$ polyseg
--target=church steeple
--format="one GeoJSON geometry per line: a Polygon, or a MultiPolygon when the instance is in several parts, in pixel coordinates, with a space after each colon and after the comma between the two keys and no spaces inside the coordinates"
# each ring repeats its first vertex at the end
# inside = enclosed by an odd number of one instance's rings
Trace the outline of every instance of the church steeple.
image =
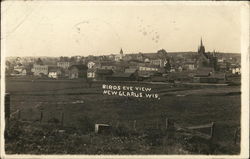
{"type": "Polygon", "coordinates": [[[121,47],[120,54],[123,55],[123,51],[121,47]]]}
{"type": "Polygon", "coordinates": [[[198,48],[198,53],[201,54],[205,54],[205,47],[203,45],[202,38],[201,36],[200,46],[198,48]]]}

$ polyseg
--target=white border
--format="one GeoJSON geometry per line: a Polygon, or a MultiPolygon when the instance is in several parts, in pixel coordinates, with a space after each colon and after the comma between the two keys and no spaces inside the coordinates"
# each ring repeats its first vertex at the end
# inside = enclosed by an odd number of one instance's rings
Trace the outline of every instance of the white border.
{"type": "MultiPolygon", "coordinates": [[[[210,1],[202,2],[172,1],[169,2],[165,1],[143,1],[138,2],[134,1],[94,1],[74,1],[74,4],[85,5],[110,5],[129,5],[133,6],[135,5],[139,6],[152,5],[206,5],[216,5],[214,6],[224,5],[241,6],[241,56],[242,76],[241,83],[242,81],[241,91],[242,89],[241,104],[241,151],[240,155],[6,155],[4,149],[4,126],[5,128],[4,119],[4,105],[5,83],[5,57],[6,49],[4,44],[5,40],[1,40],[1,56],[2,54],[1,63],[2,64],[1,69],[1,116],[0,114],[1,120],[1,144],[0,142],[1,151],[0,149],[1,157],[6,158],[55,158],[120,158],[118,159],[125,158],[234,158],[248,158],[249,154],[249,91],[249,35],[249,2],[218,2],[210,1]]],[[[1,33],[4,33],[4,28],[6,20],[4,17],[1,17],[1,33]]],[[[72,4],[72,2],[66,1],[58,2],[62,5],[67,5],[72,4]]],[[[37,3],[37,1],[35,2],[29,1],[29,3],[37,3]]],[[[49,4],[49,1],[45,2],[49,4]]],[[[19,2],[22,3],[22,1],[19,2]]]]}

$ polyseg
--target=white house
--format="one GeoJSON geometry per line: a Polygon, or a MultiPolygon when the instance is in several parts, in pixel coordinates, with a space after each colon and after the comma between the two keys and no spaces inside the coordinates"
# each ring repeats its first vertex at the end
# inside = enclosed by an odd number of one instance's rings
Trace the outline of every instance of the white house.
{"type": "Polygon", "coordinates": [[[14,66],[14,73],[10,74],[13,75],[17,75],[24,76],[28,73],[27,72],[24,66],[20,65],[16,65],[18,66],[14,66]]]}
{"type": "Polygon", "coordinates": [[[88,69],[92,69],[96,64],[97,63],[90,61],[90,63],[89,61],[87,65],[88,69]]]}
{"type": "Polygon", "coordinates": [[[236,68],[232,68],[232,74],[241,74],[241,68],[239,67],[234,67],[236,68]]]}
{"type": "Polygon", "coordinates": [[[49,68],[48,75],[49,78],[58,79],[62,74],[61,70],[58,68],[49,68]]]}

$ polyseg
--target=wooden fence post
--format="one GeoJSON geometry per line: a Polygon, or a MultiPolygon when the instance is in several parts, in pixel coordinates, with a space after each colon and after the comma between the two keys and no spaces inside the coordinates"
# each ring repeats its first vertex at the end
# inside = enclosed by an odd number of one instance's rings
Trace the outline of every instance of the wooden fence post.
{"type": "Polygon", "coordinates": [[[159,129],[159,123],[158,118],[156,122],[158,122],[156,124],[156,128],[159,129]]]}
{"type": "Polygon", "coordinates": [[[18,120],[22,119],[21,118],[21,110],[18,110],[18,120]]]}
{"type": "Polygon", "coordinates": [[[63,126],[64,120],[64,113],[62,111],[61,116],[61,126],[63,126]]]}
{"type": "Polygon", "coordinates": [[[42,122],[43,118],[43,111],[40,111],[40,124],[42,122]]]}
{"type": "Polygon", "coordinates": [[[237,143],[237,139],[239,131],[239,128],[237,128],[234,133],[234,142],[235,146],[237,143]]]}
{"type": "Polygon", "coordinates": [[[166,119],[166,129],[168,129],[169,123],[169,119],[167,117],[166,119]]]}
{"type": "Polygon", "coordinates": [[[133,125],[134,130],[136,131],[136,120],[134,120],[133,125]]]}
{"type": "Polygon", "coordinates": [[[117,129],[119,126],[119,121],[117,121],[116,126],[117,129]]]}
{"type": "Polygon", "coordinates": [[[216,123],[212,122],[211,130],[210,131],[210,136],[212,140],[214,136],[214,134],[215,124],[216,123]]]}

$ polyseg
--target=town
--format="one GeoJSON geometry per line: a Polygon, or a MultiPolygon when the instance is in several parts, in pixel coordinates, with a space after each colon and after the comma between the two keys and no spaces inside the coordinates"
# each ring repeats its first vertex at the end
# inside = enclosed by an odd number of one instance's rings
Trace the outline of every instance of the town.
{"type": "Polygon", "coordinates": [[[73,80],[74,79],[83,79],[88,82],[93,81],[128,81],[151,82],[181,82],[204,83],[214,83],[239,82],[241,71],[240,58],[240,54],[214,52],[205,52],[205,46],[201,40],[197,52],[176,52],[174,53],[168,52],[164,49],[159,50],[154,53],[126,53],[126,55],[121,47],[119,54],[114,54],[99,56],[90,55],[85,57],[83,56],[61,57],[10,57],[6,59],[6,78],[21,78],[48,79],[66,80],[67,79],[73,80]]]}
{"type": "Polygon", "coordinates": [[[127,53],[124,48],[118,48],[118,53],[100,56],[42,57],[6,57],[6,66],[5,117],[6,124],[5,131],[5,151],[9,154],[129,154],[239,154],[240,150],[241,82],[241,53],[224,53],[216,51],[210,52],[205,50],[205,44],[202,40],[197,42],[198,50],[194,52],[169,52],[164,49],[160,49],[154,53],[127,53]]]}

